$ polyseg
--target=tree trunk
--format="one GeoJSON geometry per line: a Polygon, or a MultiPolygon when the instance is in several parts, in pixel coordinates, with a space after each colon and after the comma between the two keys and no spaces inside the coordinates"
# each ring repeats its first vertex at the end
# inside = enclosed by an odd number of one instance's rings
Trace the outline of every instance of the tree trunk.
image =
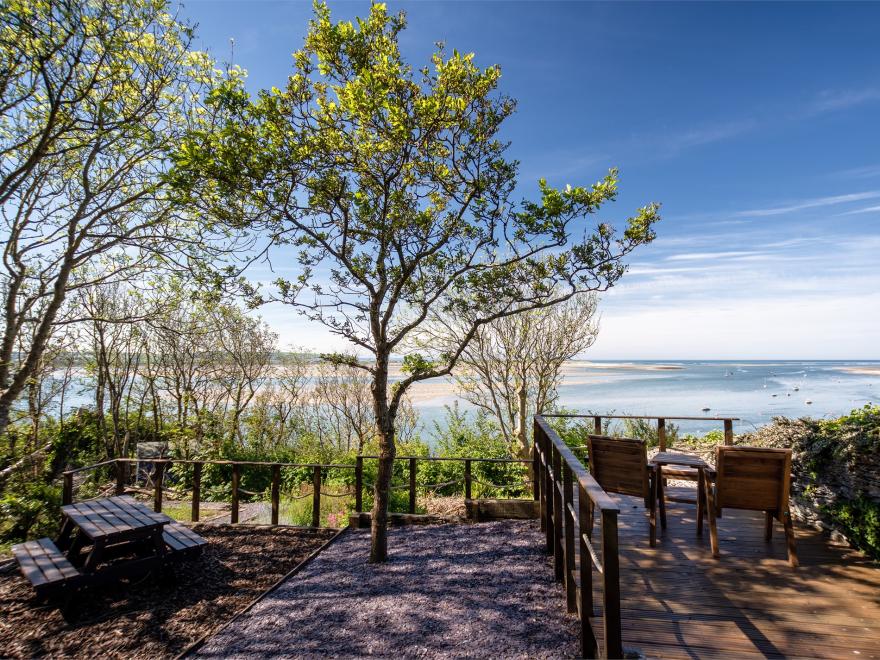
{"type": "Polygon", "coordinates": [[[388,383],[388,357],[380,352],[377,358],[377,368],[371,388],[373,399],[379,445],[379,462],[374,492],[374,501],[371,519],[371,542],[370,563],[379,563],[387,560],[387,535],[390,488],[394,458],[396,453],[394,419],[394,411],[389,410],[387,395],[388,383]]]}

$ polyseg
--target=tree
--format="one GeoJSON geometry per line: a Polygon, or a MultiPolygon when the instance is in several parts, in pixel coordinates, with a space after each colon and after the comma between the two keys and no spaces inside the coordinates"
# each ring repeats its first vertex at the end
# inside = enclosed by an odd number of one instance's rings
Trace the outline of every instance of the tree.
{"type": "MultiPolygon", "coordinates": [[[[480,327],[462,352],[454,377],[465,399],[493,417],[513,453],[523,458],[529,458],[528,419],[534,414],[542,414],[550,410],[557,398],[563,364],[593,345],[598,332],[598,325],[595,319],[597,300],[594,294],[579,294],[560,304],[497,319],[480,327]]],[[[471,320],[452,317],[443,319],[427,335],[429,343],[456,345],[471,327],[471,320]]]]}
{"type": "Polygon", "coordinates": [[[245,91],[241,72],[234,70],[208,97],[208,119],[184,141],[176,158],[175,183],[215,218],[262,233],[297,256],[301,273],[294,280],[278,279],[277,294],[253,288],[253,304],[275,297],[349,341],[368,363],[340,354],[325,357],[368,373],[380,456],[372,516],[371,562],[386,560],[389,489],[395,450],[396,418],[404,395],[414,382],[449,374],[480,327],[492,321],[563,302],[581,292],[607,289],[623,275],[625,255],[653,238],[659,207],[651,203],[631,217],[621,235],[606,222],[588,229],[588,217],[617,195],[616,170],[592,186],[555,189],[541,179],[538,201],[513,202],[518,164],[507,160],[499,132],[516,103],[495,93],[500,75],[499,67],[478,68],[472,56],[438,47],[429,65],[415,72],[402,58],[397,44],[406,17],[389,15],[384,5],[374,3],[366,20],[333,23],[327,5],[317,2],[304,47],[294,54],[294,70],[285,87],[261,91],[254,99],[245,91]],[[406,352],[406,342],[440,314],[470,319],[457,344],[427,353],[406,352]],[[405,376],[392,385],[388,380],[391,355],[403,353],[405,376]]]}
{"type": "Polygon", "coordinates": [[[207,244],[193,235],[198,226],[180,212],[165,181],[168,154],[180,138],[201,84],[211,76],[210,60],[203,54],[190,51],[191,29],[167,13],[165,0],[8,0],[0,13],[0,208],[5,236],[0,274],[2,313],[0,336],[0,436],[8,426],[10,409],[37,368],[56,324],[78,320],[65,317],[65,301],[71,291],[132,277],[136,273],[164,266],[189,267],[185,253],[198,254],[207,244]],[[22,333],[32,338],[24,354],[14,349],[22,333]]]}

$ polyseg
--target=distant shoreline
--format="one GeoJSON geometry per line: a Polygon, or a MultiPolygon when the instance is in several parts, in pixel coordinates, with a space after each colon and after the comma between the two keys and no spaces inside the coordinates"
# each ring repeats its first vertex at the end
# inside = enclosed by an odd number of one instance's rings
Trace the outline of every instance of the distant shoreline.
{"type": "Polygon", "coordinates": [[[836,370],[842,372],[860,375],[880,376],[880,367],[860,367],[855,366],[851,367],[837,367],[836,370]]]}

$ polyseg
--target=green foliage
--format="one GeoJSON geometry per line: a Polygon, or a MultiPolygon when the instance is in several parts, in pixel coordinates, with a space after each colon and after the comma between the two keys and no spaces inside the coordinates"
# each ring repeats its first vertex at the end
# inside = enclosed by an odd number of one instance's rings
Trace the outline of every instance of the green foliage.
{"type": "Polygon", "coordinates": [[[880,560],[880,503],[865,497],[859,497],[853,500],[839,500],[831,504],[820,506],[821,510],[832,518],[839,525],[846,536],[852,544],[875,558],[880,560]]]}
{"type": "Polygon", "coordinates": [[[19,482],[9,485],[0,498],[0,541],[17,541],[27,538],[42,536],[56,536],[60,518],[61,489],[57,486],[40,481],[19,482]]]}

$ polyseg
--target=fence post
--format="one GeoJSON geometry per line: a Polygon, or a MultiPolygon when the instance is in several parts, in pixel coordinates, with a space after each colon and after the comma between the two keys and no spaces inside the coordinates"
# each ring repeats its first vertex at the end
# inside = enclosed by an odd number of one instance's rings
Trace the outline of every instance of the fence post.
{"type": "Polygon", "coordinates": [[[602,435],[602,416],[593,416],[594,426],[594,435],[602,435]]]}
{"type": "Polygon", "coordinates": [[[472,482],[471,463],[471,459],[465,459],[465,500],[472,500],[472,482]]]}
{"type": "Polygon", "coordinates": [[[601,510],[602,538],[603,588],[603,619],[605,638],[604,656],[608,658],[623,658],[621,620],[618,543],[617,510],[601,510]]]}
{"type": "Polygon", "coordinates": [[[63,472],[63,480],[62,503],[64,505],[68,505],[73,503],[73,472],[63,472]]]}
{"type": "Polygon", "coordinates": [[[235,525],[239,520],[239,494],[240,472],[240,466],[234,462],[232,468],[232,485],[230,522],[235,525]]]}
{"type": "Polygon", "coordinates": [[[575,518],[573,512],[573,492],[572,473],[568,463],[564,462],[562,466],[563,485],[564,527],[564,551],[565,569],[564,573],[568,613],[577,613],[577,587],[575,583],[575,549],[574,528],[575,518]]]}
{"type": "Polygon", "coordinates": [[[313,481],[313,487],[314,491],[313,496],[312,523],[312,527],[320,527],[320,499],[321,495],[320,491],[321,487],[321,468],[318,464],[314,466],[313,481]]]}
{"type": "Polygon", "coordinates": [[[553,484],[554,480],[553,472],[554,468],[552,459],[553,445],[549,438],[545,434],[543,437],[543,450],[542,457],[543,461],[544,477],[543,494],[545,503],[546,525],[546,552],[550,553],[554,552],[555,541],[554,540],[554,515],[553,506],[555,489],[553,484]]]}
{"type": "Polygon", "coordinates": [[[158,460],[154,465],[154,473],[153,477],[154,481],[154,512],[162,512],[162,497],[163,499],[162,484],[164,475],[165,463],[158,460]]]}
{"type": "Polygon", "coordinates": [[[733,423],[731,419],[724,419],[724,439],[725,445],[733,445],[734,441],[733,430],[733,423]]]}
{"type": "Polygon", "coordinates": [[[539,513],[541,532],[546,532],[546,495],[543,485],[543,471],[542,463],[545,442],[544,444],[543,430],[540,425],[537,416],[535,416],[533,434],[533,449],[535,453],[535,467],[534,471],[535,489],[539,504],[539,513]]]}
{"type": "Polygon", "coordinates": [[[362,493],[363,485],[363,457],[359,454],[356,458],[355,475],[355,511],[359,513],[362,512],[363,504],[363,497],[362,493]]]}
{"type": "Polygon", "coordinates": [[[563,501],[561,489],[561,467],[562,463],[561,456],[557,448],[552,446],[553,480],[552,490],[553,498],[553,507],[554,567],[556,580],[560,582],[564,580],[563,550],[563,501]]]}
{"type": "Polygon", "coordinates": [[[416,458],[409,458],[409,513],[414,514],[416,510],[416,458]]]}
{"type": "Polygon", "coordinates": [[[537,443],[537,424],[535,424],[535,429],[533,432],[532,455],[532,482],[533,498],[535,502],[540,502],[539,457],[537,443]]]}
{"type": "Polygon", "coordinates": [[[584,537],[587,526],[591,524],[590,501],[585,489],[582,484],[578,481],[578,502],[579,534],[580,594],[579,608],[581,633],[581,657],[587,658],[596,657],[596,641],[590,620],[593,615],[593,603],[592,562],[588,546],[584,537]]]}
{"type": "Polygon", "coordinates": [[[666,451],[666,433],[665,418],[658,418],[657,422],[658,424],[658,429],[659,451],[663,452],[666,451]]]}
{"type": "Polygon", "coordinates": [[[191,517],[191,522],[198,522],[200,518],[200,503],[201,481],[203,463],[199,462],[193,463],[193,489],[192,494],[191,517]]]}
{"type": "Polygon", "coordinates": [[[276,464],[272,466],[271,504],[271,525],[279,525],[280,492],[280,465],[276,464]]]}
{"type": "Polygon", "coordinates": [[[116,466],[116,482],[115,495],[123,495],[125,491],[125,486],[127,478],[127,469],[128,463],[125,461],[120,459],[116,459],[115,468],[116,466]]]}

